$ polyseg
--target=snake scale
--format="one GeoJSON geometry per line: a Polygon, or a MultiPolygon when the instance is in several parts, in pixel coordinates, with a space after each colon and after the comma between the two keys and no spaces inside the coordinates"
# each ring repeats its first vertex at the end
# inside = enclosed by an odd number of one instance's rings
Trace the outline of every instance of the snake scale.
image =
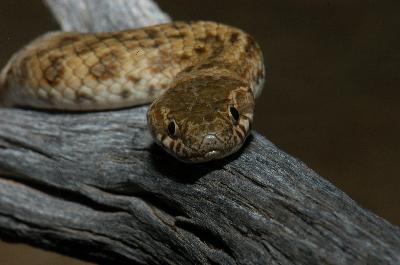
{"type": "Polygon", "coordinates": [[[0,101],[2,106],[15,106],[72,111],[106,110],[133,106],[152,102],[147,113],[148,125],[155,141],[175,157],[186,162],[203,162],[224,157],[238,150],[244,142],[251,128],[256,97],[261,93],[264,81],[265,73],[262,53],[259,46],[250,35],[239,29],[218,23],[205,21],[177,22],[118,32],[100,33],[52,32],[38,38],[11,57],[0,76],[0,101]]]}

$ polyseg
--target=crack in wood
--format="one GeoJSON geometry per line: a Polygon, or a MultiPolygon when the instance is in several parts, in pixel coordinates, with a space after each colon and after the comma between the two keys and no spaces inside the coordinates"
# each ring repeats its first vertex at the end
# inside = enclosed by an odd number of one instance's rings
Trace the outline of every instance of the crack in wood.
{"type": "MultiPolygon", "coordinates": [[[[177,202],[173,202],[168,198],[161,194],[156,194],[153,192],[145,190],[140,186],[132,183],[127,185],[122,188],[111,190],[113,189],[95,186],[91,184],[86,184],[97,189],[101,191],[109,194],[113,196],[124,196],[130,198],[136,198],[140,199],[144,202],[151,208],[160,212],[170,219],[174,219],[179,216],[189,218],[185,211],[179,207],[177,202]]],[[[171,225],[169,222],[168,224],[170,227],[171,225]]],[[[159,217],[156,213],[155,216],[159,217]]],[[[166,220],[160,220],[164,222],[166,220]]]]}
{"type": "Polygon", "coordinates": [[[184,218],[179,218],[175,223],[176,227],[180,229],[184,230],[198,238],[198,239],[204,243],[211,249],[218,250],[223,252],[227,255],[234,260],[234,253],[230,249],[228,245],[217,235],[211,230],[205,227],[198,224],[191,222],[193,221],[182,219],[184,218]]]}
{"type": "Polygon", "coordinates": [[[49,154],[44,150],[43,149],[33,145],[21,141],[14,138],[7,137],[3,135],[4,136],[0,136],[0,140],[2,140],[10,145],[9,147],[5,147],[5,149],[16,148],[20,148],[25,150],[26,151],[31,151],[39,154],[51,160],[56,160],[54,156],[49,154]]]}
{"type": "Polygon", "coordinates": [[[125,212],[119,208],[113,206],[101,204],[95,201],[90,199],[79,193],[66,189],[61,189],[60,187],[56,187],[43,182],[37,181],[26,176],[20,175],[18,176],[12,173],[2,172],[0,170],[0,179],[12,180],[16,183],[30,188],[30,189],[38,191],[51,197],[85,206],[96,211],[107,213],[120,213],[125,212]]]}

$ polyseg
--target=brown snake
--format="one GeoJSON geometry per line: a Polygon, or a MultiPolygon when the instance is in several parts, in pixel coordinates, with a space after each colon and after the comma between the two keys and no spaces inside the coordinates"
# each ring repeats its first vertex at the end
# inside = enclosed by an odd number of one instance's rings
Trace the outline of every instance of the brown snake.
{"type": "Polygon", "coordinates": [[[84,111],[113,109],[153,102],[148,111],[148,124],[155,141],[170,153],[179,159],[188,162],[203,162],[224,157],[238,150],[244,142],[250,131],[254,113],[254,100],[261,92],[263,86],[265,73],[261,50],[251,36],[236,28],[213,22],[198,21],[189,23],[176,22],[120,32],[98,33],[56,32],[47,34],[34,41],[13,56],[0,74],[0,100],[3,106],[15,106],[74,111],[84,111]]]}

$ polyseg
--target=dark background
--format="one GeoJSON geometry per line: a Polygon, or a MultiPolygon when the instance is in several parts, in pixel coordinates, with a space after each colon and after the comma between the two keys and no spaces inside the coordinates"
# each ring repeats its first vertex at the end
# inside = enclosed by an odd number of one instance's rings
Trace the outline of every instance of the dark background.
{"type": "MultiPolygon", "coordinates": [[[[257,101],[255,129],[264,135],[282,149],[303,161],[362,205],[394,224],[400,225],[400,179],[398,174],[400,142],[400,103],[400,73],[400,1],[310,0],[306,1],[272,0],[223,1],[219,0],[186,1],[182,0],[158,0],[159,5],[176,20],[187,20],[204,19],[222,22],[242,28],[252,34],[260,44],[265,54],[267,67],[267,82],[263,94],[257,101]]],[[[57,25],[39,0],[0,0],[0,66],[4,65],[10,55],[28,41],[44,32],[57,29],[57,25]]],[[[22,245],[0,243],[0,264],[84,264],[75,260],[22,245]]]]}

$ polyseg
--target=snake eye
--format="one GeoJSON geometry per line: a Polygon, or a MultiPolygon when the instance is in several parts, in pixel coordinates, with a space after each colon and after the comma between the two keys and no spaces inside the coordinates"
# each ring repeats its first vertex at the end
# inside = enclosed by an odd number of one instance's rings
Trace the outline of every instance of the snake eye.
{"type": "Polygon", "coordinates": [[[235,107],[231,106],[229,109],[230,113],[231,113],[232,117],[236,123],[238,121],[240,116],[238,111],[235,107]]]}
{"type": "Polygon", "coordinates": [[[168,125],[168,134],[172,137],[174,137],[176,134],[176,126],[175,121],[171,120],[168,125]]]}

